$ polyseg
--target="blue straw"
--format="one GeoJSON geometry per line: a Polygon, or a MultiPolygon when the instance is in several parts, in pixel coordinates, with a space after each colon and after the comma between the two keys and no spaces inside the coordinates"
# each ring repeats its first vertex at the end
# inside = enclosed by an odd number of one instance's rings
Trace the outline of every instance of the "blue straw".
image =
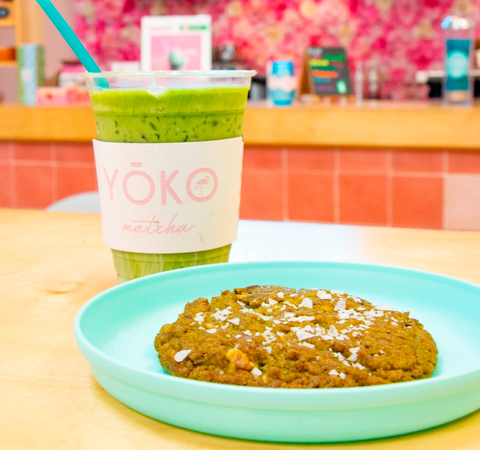
{"type": "Polygon", "coordinates": [[[37,2],[55,26],[88,72],[97,73],[101,73],[100,69],[72,29],[55,7],[50,0],[37,0],[37,2]]]}

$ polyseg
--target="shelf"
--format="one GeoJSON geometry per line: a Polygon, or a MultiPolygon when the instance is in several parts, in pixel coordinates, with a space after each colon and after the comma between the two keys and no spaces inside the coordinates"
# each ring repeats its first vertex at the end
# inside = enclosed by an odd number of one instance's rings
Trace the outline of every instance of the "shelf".
{"type": "MultiPolygon", "coordinates": [[[[8,27],[15,28],[17,25],[17,18],[18,6],[17,2],[0,0],[0,8],[2,11],[2,15],[0,18],[0,27],[8,27]],[[6,13],[6,15],[3,14],[6,13]]],[[[21,0],[22,2],[25,0],[21,0]]]]}
{"type": "Polygon", "coordinates": [[[0,19],[0,27],[15,27],[16,25],[16,21],[12,18],[7,18],[5,19],[0,19]]]}
{"type": "Polygon", "coordinates": [[[4,61],[0,60],[0,68],[3,67],[15,67],[17,66],[17,62],[15,61],[4,61]]]}
{"type": "MultiPolygon", "coordinates": [[[[379,101],[347,106],[333,105],[327,106],[298,104],[288,108],[268,108],[265,103],[248,103],[244,123],[245,144],[250,147],[301,148],[400,149],[404,150],[465,151],[480,152],[480,103],[470,107],[445,107],[440,103],[397,103],[385,101],[379,101]]],[[[0,141],[89,142],[97,136],[95,121],[91,106],[77,105],[55,106],[33,106],[5,104],[0,106],[0,141]]]]}

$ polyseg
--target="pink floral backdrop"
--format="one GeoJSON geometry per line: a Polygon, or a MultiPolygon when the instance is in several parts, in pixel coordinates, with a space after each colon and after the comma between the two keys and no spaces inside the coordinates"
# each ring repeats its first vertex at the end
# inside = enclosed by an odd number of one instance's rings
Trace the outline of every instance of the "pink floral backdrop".
{"type": "Polygon", "coordinates": [[[246,67],[256,69],[260,74],[264,74],[267,61],[274,59],[292,59],[299,71],[304,47],[308,45],[336,46],[341,45],[347,48],[353,70],[360,61],[366,69],[373,66],[378,68],[382,97],[398,99],[426,97],[426,90],[415,86],[414,79],[416,70],[441,68],[443,57],[443,40],[440,25],[444,17],[452,12],[452,8],[471,17],[475,23],[480,23],[480,0],[75,0],[76,14],[76,30],[84,43],[103,67],[107,68],[110,61],[140,60],[140,20],[143,15],[169,14],[182,15],[205,13],[212,15],[213,27],[213,44],[220,47],[232,42],[236,47],[239,58],[246,67]]]}

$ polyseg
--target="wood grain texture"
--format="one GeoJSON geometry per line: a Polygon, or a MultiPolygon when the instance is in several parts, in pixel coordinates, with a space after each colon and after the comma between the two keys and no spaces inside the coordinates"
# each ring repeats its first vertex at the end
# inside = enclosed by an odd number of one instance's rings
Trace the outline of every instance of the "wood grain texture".
{"type": "Polygon", "coordinates": [[[22,43],[34,43],[42,45],[44,41],[43,28],[43,24],[44,14],[42,10],[35,0],[14,0],[19,6],[16,12],[20,14],[20,20],[17,20],[16,38],[17,44],[22,43]]]}
{"type": "MultiPolygon", "coordinates": [[[[378,101],[361,106],[349,105],[299,105],[288,108],[269,108],[261,103],[249,104],[245,115],[244,132],[246,145],[253,146],[298,147],[327,147],[407,149],[416,150],[423,149],[480,151],[480,105],[470,108],[445,108],[437,104],[398,104],[378,101]]],[[[0,105],[0,140],[6,140],[86,142],[96,137],[95,121],[89,106],[35,107],[16,105],[0,105]]]]}
{"type": "Polygon", "coordinates": [[[474,126],[476,116],[480,119],[480,109],[443,108],[434,104],[391,104],[386,101],[362,106],[348,105],[314,106],[300,106],[289,108],[264,108],[252,106],[247,110],[244,127],[245,141],[248,145],[315,146],[339,147],[427,149],[480,149],[480,131],[474,126]]]}
{"type": "MultiPolygon", "coordinates": [[[[94,295],[114,285],[115,277],[110,252],[103,244],[99,215],[4,209],[0,211],[0,387],[2,406],[0,410],[0,447],[11,450],[109,450],[159,449],[164,450],[218,450],[222,449],[253,450],[305,448],[304,446],[258,443],[213,437],[163,424],[137,413],[120,403],[103,390],[90,373],[87,363],[77,349],[73,335],[73,319],[79,308],[94,295]]],[[[328,225],[322,228],[317,238],[325,243],[326,254],[335,254],[350,261],[393,264],[434,271],[480,283],[480,233],[377,228],[328,225]]],[[[308,448],[323,450],[478,450],[480,446],[480,411],[450,424],[431,430],[402,437],[350,444],[324,445],[308,445],[308,448]]]]}
{"type": "Polygon", "coordinates": [[[47,107],[19,105],[0,105],[0,140],[15,141],[38,141],[49,142],[53,141],[78,142],[90,142],[96,135],[95,120],[90,107],[86,106],[54,107],[47,107]]]}

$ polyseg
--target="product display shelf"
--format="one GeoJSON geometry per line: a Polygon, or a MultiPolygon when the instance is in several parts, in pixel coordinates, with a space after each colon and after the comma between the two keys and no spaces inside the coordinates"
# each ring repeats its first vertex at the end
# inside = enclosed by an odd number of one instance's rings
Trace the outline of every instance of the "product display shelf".
{"type": "MultiPolygon", "coordinates": [[[[35,0],[9,0],[11,1],[0,0],[0,11],[3,11],[4,18],[0,13],[0,28],[11,28],[15,36],[15,46],[17,47],[22,44],[29,43],[43,44],[43,21],[42,12],[35,0]]],[[[0,60],[0,68],[7,67],[16,67],[17,64],[15,60],[0,60]]]]}
{"type": "Polygon", "coordinates": [[[0,60],[0,67],[15,67],[17,66],[17,62],[14,60],[9,61],[11,60],[4,61],[0,60]]]}
{"type": "MultiPolygon", "coordinates": [[[[0,27],[15,27],[16,22],[13,17],[9,17],[5,18],[0,18],[0,27]]],[[[1,4],[0,2],[0,7],[6,7],[7,3],[6,2],[2,2],[1,4]]],[[[13,5],[13,2],[10,3],[13,5]]]]}

